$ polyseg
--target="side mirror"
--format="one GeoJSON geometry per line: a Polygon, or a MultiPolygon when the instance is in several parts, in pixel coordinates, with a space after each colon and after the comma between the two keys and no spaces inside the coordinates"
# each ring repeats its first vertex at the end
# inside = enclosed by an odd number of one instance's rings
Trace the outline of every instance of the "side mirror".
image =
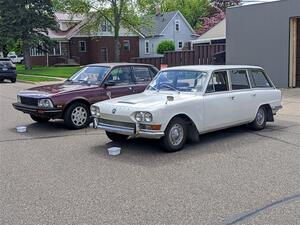
{"type": "Polygon", "coordinates": [[[105,83],[105,87],[114,86],[115,86],[116,82],[114,81],[106,81],[105,83]]]}

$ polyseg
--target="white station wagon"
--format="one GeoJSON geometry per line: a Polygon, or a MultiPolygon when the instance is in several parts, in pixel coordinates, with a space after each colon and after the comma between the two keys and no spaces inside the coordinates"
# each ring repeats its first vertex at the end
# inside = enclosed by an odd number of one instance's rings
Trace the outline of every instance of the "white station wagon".
{"type": "Polygon", "coordinates": [[[159,73],[143,93],[134,95],[117,98],[97,103],[91,106],[91,112],[94,119],[94,128],[99,128],[105,130],[108,137],[113,141],[123,141],[129,138],[137,137],[159,139],[165,151],[173,152],[182,149],[188,139],[197,140],[200,134],[240,125],[247,124],[254,130],[260,130],[265,128],[267,122],[274,121],[273,115],[281,108],[281,91],[275,88],[273,84],[262,68],[253,66],[227,66],[187,66],[168,68],[161,71],[159,73]]]}

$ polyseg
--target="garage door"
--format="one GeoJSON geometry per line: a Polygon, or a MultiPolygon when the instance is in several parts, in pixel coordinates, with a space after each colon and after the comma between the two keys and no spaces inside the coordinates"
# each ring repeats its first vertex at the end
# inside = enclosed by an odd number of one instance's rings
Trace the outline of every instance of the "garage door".
{"type": "Polygon", "coordinates": [[[297,19],[297,50],[296,67],[296,86],[299,87],[300,87],[300,19],[297,19]]]}

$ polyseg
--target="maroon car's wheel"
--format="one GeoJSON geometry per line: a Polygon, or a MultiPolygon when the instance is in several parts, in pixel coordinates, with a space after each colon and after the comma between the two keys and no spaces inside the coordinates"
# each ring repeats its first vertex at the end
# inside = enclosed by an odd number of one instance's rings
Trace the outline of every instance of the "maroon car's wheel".
{"type": "Polygon", "coordinates": [[[64,121],[68,128],[73,129],[81,129],[87,127],[90,122],[91,122],[90,117],[90,112],[88,107],[86,104],[79,102],[75,102],[67,108],[67,109],[64,116],[64,121]]]}

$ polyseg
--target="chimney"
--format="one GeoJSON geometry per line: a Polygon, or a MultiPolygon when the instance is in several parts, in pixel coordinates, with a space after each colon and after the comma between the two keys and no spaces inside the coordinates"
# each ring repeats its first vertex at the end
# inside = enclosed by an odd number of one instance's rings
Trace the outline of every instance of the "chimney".
{"type": "Polygon", "coordinates": [[[156,16],[160,16],[161,14],[161,10],[160,5],[156,5],[156,16]]]}

